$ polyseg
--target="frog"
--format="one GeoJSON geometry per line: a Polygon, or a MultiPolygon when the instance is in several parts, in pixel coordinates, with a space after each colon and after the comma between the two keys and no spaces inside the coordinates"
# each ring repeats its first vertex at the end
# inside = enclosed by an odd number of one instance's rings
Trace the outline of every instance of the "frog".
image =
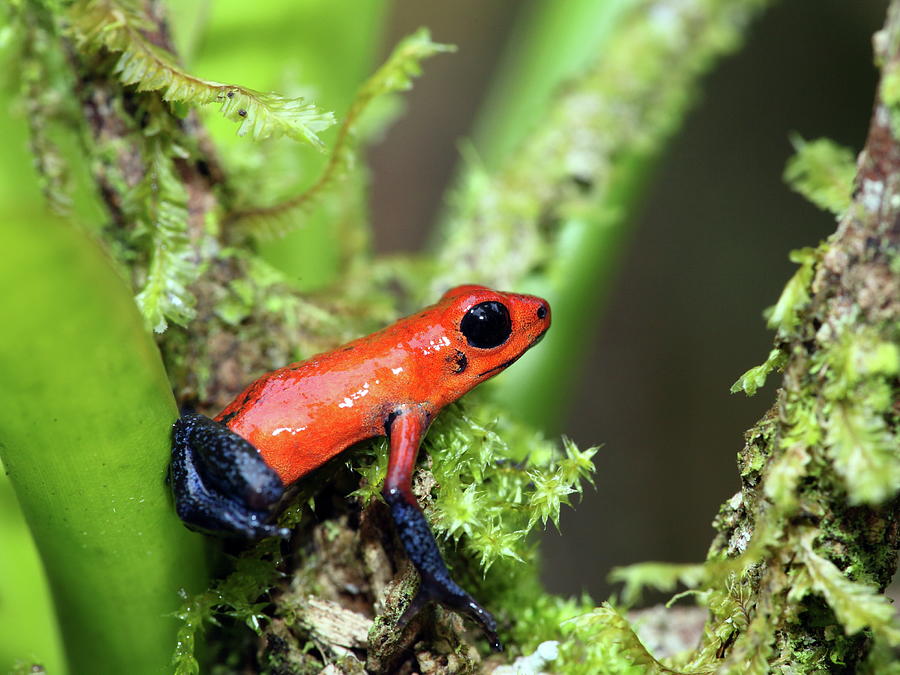
{"type": "Polygon", "coordinates": [[[496,291],[483,285],[467,284],[449,289],[437,302],[378,331],[321,354],[262,375],[243,390],[215,418],[188,412],[175,421],[169,477],[177,514],[188,527],[209,533],[255,540],[270,536],[289,537],[289,531],[273,522],[289,487],[350,447],[366,439],[387,436],[389,451],[387,474],[381,491],[402,546],[420,578],[418,591],[399,620],[401,627],[432,601],[476,621],[495,650],[502,649],[495,618],[452,579],[412,488],[412,477],[422,440],[436,414],[477,386],[508,368],[544,337],[552,322],[549,302],[537,296],[496,291]]]}

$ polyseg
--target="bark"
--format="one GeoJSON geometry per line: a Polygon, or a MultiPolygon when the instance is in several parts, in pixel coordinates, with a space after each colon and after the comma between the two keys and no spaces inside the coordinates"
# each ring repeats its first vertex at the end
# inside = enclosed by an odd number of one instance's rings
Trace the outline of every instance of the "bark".
{"type": "Polygon", "coordinates": [[[884,590],[895,572],[900,541],[900,502],[895,498],[896,480],[881,498],[868,494],[864,476],[877,482],[879,473],[896,469],[900,391],[895,365],[867,369],[864,363],[882,349],[888,354],[900,344],[900,154],[896,102],[888,100],[889,85],[900,67],[900,2],[892,2],[885,27],[873,40],[883,75],[865,147],[859,156],[852,203],[825,246],[818,251],[806,305],[798,308],[796,329],[781,328],[775,345],[787,356],[782,387],[768,413],[747,434],[747,442],[738,458],[742,482],[741,491],[721,508],[716,523],[719,533],[710,550],[710,560],[738,556],[757,545],[764,553],[760,562],[749,570],[748,626],[722,643],[719,649],[726,667],[752,662],[754,650],[763,654],[770,668],[790,663],[799,672],[855,672],[871,650],[871,636],[885,633],[885,626],[850,633],[844,612],[819,588],[800,593],[811,570],[805,543],[844,573],[844,577],[884,590]],[[848,464],[833,436],[852,414],[871,421],[887,444],[880,455],[867,436],[857,438],[848,464]],[[811,436],[797,437],[802,417],[813,420],[811,436]],[[875,386],[885,394],[877,406],[869,396],[875,386]],[[796,471],[784,492],[785,466],[796,471]],[[866,458],[876,458],[882,466],[865,465],[866,458]]]}

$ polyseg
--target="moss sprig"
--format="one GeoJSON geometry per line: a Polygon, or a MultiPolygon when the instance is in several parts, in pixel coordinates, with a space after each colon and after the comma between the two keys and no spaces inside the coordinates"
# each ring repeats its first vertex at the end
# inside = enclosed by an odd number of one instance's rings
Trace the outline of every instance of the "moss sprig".
{"type": "Polygon", "coordinates": [[[853,154],[851,150],[825,138],[808,141],[796,134],[791,136],[791,143],[796,153],[788,160],[784,172],[784,180],[794,190],[822,209],[829,211],[838,217],[842,216],[850,206],[854,179],[856,171],[853,154]]]}
{"type": "Polygon", "coordinates": [[[764,311],[768,327],[776,331],[775,347],[771,350],[765,362],[746,371],[731,387],[731,393],[742,391],[752,397],[765,383],[769,375],[774,372],[780,372],[788,361],[785,345],[791,338],[796,336],[796,330],[800,322],[800,313],[806,306],[810,299],[811,287],[815,265],[819,262],[827,250],[827,245],[823,244],[818,247],[807,247],[789,252],[789,260],[800,265],[785,286],[775,304],[764,311]]]}
{"type": "Polygon", "coordinates": [[[841,625],[851,635],[858,633],[865,628],[870,628],[894,647],[900,643],[900,628],[894,620],[895,610],[890,601],[869,584],[852,581],[829,560],[816,552],[814,544],[819,533],[811,528],[798,536],[796,548],[799,560],[802,564],[793,580],[793,585],[788,594],[788,600],[798,601],[810,593],[819,593],[834,611],[841,625]]]}
{"type": "Polygon", "coordinates": [[[199,675],[200,667],[195,652],[198,638],[208,625],[220,625],[219,617],[228,617],[241,623],[258,634],[269,618],[264,611],[268,603],[263,597],[283,575],[276,566],[280,558],[277,539],[269,539],[261,542],[247,553],[234,559],[234,569],[229,575],[212,583],[209,589],[192,596],[185,595],[183,604],[175,616],[182,622],[178,630],[172,664],[176,675],[199,675]]]}
{"type": "Polygon", "coordinates": [[[399,42],[384,64],[364,83],[357,93],[341,125],[327,164],[318,178],[312,185],[295,196],[272,206],[248,208],[236,211],[228,219],[229,224],[254,236],[273,237],[284,235],[300,223],[298,216],[310,208],[332,188],[353,170],[356,154],[356,135],[362,116],[376,98],[411,89],[415,77],[421,74],[423,60],[439,53],[454,51],[454,46],[433,42],[427,29],[421,28],[399,42]]]}
{"type": "Polygon", "coordinates": [[[102,48],[119,55],[115,69],[124,85],[136,85],[137,91],[158,91],[164,101],[178,102],[189,106],[218,105],[220,114],[238,125],[237,135],[248,135],[257,140],[281,135],[306,142],[323,151],[324,144],[317,134],[333,125],[334,118],[332,113],[322,111],[302,98],[291,98],[272,93],[264,93],[245,87],[206,80],[190,74],[177,64],[174,56],[148,39],[144,32],[153,28],[136,0],[76,0],[68,11],[73,31],[82,48],[102,48]]]}
{"type": "Polygon", "coordinates": [[[561,645],[560,671],[573,675],[587,675],[595,673],[603,673],[611,675],[678,675],[682,672],[699,673],[711,672],[700,670],[682,671],[669,667],[654,657],[642,643],[626,618],[612,604],[605,602],[589,612],[569,620],[564,625],[569,637],[561,645]]]}
{"type": "Polygon", "coordinates": [[[146,131],[146,169],[144,177],[130,196],[125,208],[126,212],[132,213],[137,223],[134,240],[149,239],[150,258],[145,280],[136,296],[136,301],[149,327],[157,333],[165,332],[169,320],[184,327],[194,316],[195,299],[189,288],[200,272],[200,262],[188,239],[187,193],[175,170],[174,161],[176,157],[186,157],[186,151],[168,140],[169,136],[151,126],[146,131]]]}

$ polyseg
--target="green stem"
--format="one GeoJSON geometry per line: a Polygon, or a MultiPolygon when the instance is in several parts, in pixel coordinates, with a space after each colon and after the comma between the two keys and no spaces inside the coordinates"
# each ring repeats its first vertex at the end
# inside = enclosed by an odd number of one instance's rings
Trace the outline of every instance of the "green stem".
{"type": "Polygon", "coordinates": [[[509,38],[496,75],[483,105],[474,135],[480,158],[490,167],[501,166],[528,134],[539,125],[561,84],[581,73],[605,48],[624,11],[636,4],[637,0],[568,0],[564,2],[533,2],[525,7],[509,38]]]}
{"type": "Polygon", "coordinates": [[[165,485],[170,426],[177,413],[157,349],[146,332],[131,295],[94,242],[60,222],[35,223],[13,218],[0,231],[0,244],[6,260],[0,268],[3,316],[9,317],[0,362],[6,391],[15,392],[0,408],[0,454],[36,542],[54,598],[71,673],[166,672],[170,661],[177,623],[171,615],[180,605],[179,591],[202,589],[205,579],[201,537],[185,530],[175,515],[165,485]]]}
{"type": "Polygon", "coordinates": [[[3,543],[4,554],[0,556],[0,601],[4,610],[0,614],[0,672],[6,672],[26,658],[44,666],[48,673],[63,674],[63,660],[61,639],[53,618],[52,602],[35,545],[15,497],[12,486],[0,466],[0,539],[3,543]]]}
{"type": "Polygon", "coordinates": [[[579,373],[579,364],[595,338],[591,331],[594,322],[585,317],[594,317],[605,308],[628,235],[629,218],[651,174],[652,158],[633,157],[630,161],[619,161],[606,201],[581,215],[564,221],[560,231],[557,258],[542,276],[524,280],[524,290],[548,299],[553,309],[553,326],[541,348],[506,373],[494,385],[493,395],[521,418],[554,433],[558,433],[571,400],[572,383],[579,373]]]}

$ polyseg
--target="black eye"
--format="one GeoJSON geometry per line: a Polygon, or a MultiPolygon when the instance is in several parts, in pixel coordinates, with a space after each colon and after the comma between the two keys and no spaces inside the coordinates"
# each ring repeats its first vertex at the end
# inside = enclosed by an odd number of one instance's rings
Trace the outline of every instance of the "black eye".
{"type": "Polygon", "coordinates": [[[495,301],[487,301],[470,308],[460,323],[460,330],[467,339],[469,345],[483,349],[493,348],[502,345],[509,337],[511,333],[511,322],[508,310],[503,304],[495,301]]]}

